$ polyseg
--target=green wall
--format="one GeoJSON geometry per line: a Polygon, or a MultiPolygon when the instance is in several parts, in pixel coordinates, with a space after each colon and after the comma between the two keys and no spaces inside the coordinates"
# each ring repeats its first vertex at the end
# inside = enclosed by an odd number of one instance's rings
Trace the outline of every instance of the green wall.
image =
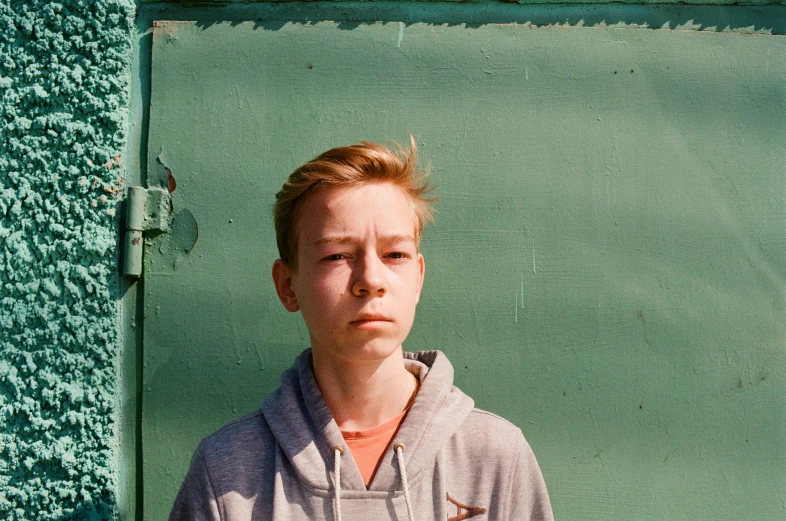
{"type": "Polygon", "coordinates": [[[438,348],[446,352],[457,369],[456,382],[482,406],[520,425],[541,462],[559,520],[708,520],[778,519],[786,486],[786,359],[783,352],[786,281],[784,213],[786,134],[779,132],[786,109],[786,61],[786,38],[745,34],[617,28],[531,28],[527,24],[345,23],[313,20],[308,23],[254,22],[237,23],[159,22],[153,31],[148,183],[158,184],[165,165],[178,181],[173,197],[176,232],[151,240],[146,255],[143,442],[145,513],[157,520],[168,510],[197,441],[234,417],[253,410],[308,340],[302,321],[282,310],[266,272],[276,255],[269,206],[286,173],[324,148],[365,138],[381,141],[414,132],[439,194],[437,222],[422,237],[428,275],[407,350],[438,348]]]}

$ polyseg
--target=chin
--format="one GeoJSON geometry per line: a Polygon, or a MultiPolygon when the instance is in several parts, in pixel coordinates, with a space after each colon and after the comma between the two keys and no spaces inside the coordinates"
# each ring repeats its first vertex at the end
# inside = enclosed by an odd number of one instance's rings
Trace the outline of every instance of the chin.
{"type": "Polygon", "coordinates": [[[401,351],[402,341],[390,339],[377,339],[358,346],[344,354],[351,357],[356,360],[365,360],[369,361],[378,360],[383,360],[395,355],[401,351]]]}

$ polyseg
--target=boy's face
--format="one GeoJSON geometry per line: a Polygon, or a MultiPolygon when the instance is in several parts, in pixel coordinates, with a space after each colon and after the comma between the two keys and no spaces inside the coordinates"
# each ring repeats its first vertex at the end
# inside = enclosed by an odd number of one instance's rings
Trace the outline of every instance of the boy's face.
{"type": "Polygon", "coordinates": [[[327,188],[309,195],[300,208],[296,224],[298,241],[297,273],[279,259],[274,265],[273,274],[279,297],[288,311],[300,310],[308,328],[314,352],[336,359],[369,360],[387,358],[397,351],[411,329],[424,277],[424,261],[415,241],[415,220],[406,196],[400,189],[390,183],[368,183],[354,187],[327,188]]]}

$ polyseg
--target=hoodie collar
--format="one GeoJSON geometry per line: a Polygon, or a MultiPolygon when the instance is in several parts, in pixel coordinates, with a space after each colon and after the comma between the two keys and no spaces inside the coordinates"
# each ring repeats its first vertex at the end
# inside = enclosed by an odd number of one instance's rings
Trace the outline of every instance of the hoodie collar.
{"type": "MultiPolygon", "coordinates": [[[[297,357],[294,366],[282,374],[281,387],[263,400],[262,412],[278,444],[282,449],[302,484],[313,489],[326,491],[332,488],[331,473],[334,463],[333,447],[338,446],[345,450],[342,460],[341,485],[345,491],[367,491],[362,477],[323,398],[313,375],[311,350],[307,349],[297,357]]],[[[404,354],[406,367],[420,378],[421,386],[413,404],[398,432],[387,450],[368,490],[389,492],[399,489],[400,475],[392,448],[398,443],[404,445],[404,458],[410,482],[415,482],[423,469],[432,467],[438,452],[456,431],[475,405],[472,400],[453,385],[453,367],[441,351],[422,351],[404,354]]]]}

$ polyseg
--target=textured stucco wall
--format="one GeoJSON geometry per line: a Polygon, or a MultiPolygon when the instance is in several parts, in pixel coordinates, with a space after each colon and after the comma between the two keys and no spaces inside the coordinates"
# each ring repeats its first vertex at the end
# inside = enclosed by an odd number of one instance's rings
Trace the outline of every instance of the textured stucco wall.
{"type": "Polygon", "coordinates": [[[0,261],[0,519],[106,519],[114,517],[118,460],[116,388],[119,341],[117,291],[117,210],[123,170],[121,152],[125,140],[134,8],[134,0],[0,0],[0,261]]]}

